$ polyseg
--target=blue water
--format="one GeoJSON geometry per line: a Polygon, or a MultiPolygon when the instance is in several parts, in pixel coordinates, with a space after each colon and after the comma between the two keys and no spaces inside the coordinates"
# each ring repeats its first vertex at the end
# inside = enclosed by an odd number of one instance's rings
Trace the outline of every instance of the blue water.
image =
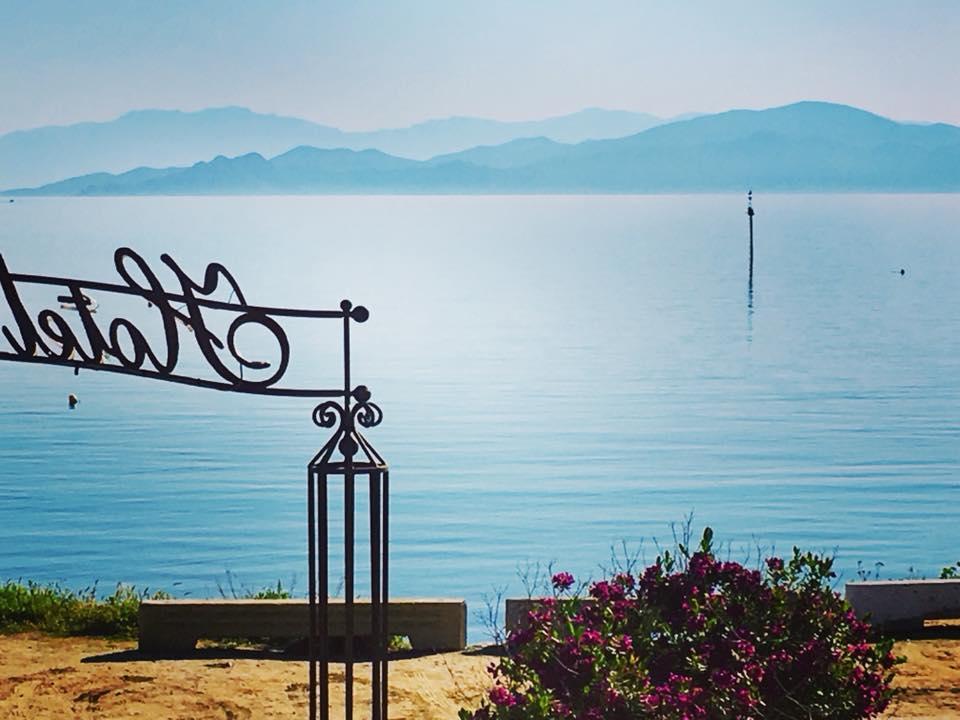
{"type": "MultiPolygon", "coordinates": [[[[759,196],[754,291],[748,293],[746,220],[742,196],[623,197],[320,197],[25,199],[0,207],[0,248],[11,270],[113,281],[112,250],[128,244],[149,258],[163,278],[158,255],[167,250],[195,275],[212,259],[230,266],[250,302],[334,309],[344,296],[371,308],[371,320],[354,332],[354,378],[370,386],[386,417],[368,435],[392,466],[392,591],[396,596],[465,596],[475,612],[496,585],[521,593],[516,566],[541,560],[583,575],[594,573],[622,540],[654,557],[653,538],[669,540],[668,524],[691,512],[738,552],[757,543],[785,552],[793,545],[834,552],[846,579],[882,561],[881,577],[930,574],[960,558],[960,236],[960,196],[759,196]]],[[[122,581],[192,596],[217,595],[228,580],[251,589],[280,581],[305,593],[305,463],[326,437],[310,423],[311,402],[232,395],[92,372],[6,363],[0,365],[0,577],[57,580],[74,587],[122,581]],[[76,411],[66,409],[69,392],[81,398],[76,411]]],[[[335,335],[323,324],[299,346],[318,355],[313,384],[336,386],[335,335]]],[[[482,622],[471,616],[471,638],[482,640],[482,622]]]]}

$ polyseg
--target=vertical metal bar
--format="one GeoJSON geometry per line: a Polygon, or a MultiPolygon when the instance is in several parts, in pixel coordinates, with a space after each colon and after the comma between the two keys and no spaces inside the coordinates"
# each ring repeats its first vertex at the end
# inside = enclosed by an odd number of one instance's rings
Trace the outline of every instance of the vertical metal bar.
{"type": "Polygon", "coordinates": [[[328,476],[324,474],[318,476],[319,542],[319,617],[318,628],[320,648],[319,688],[320,692],[320,720],[329,720],[329,542],[328,519],[328,476]]]}
{"type": "Polygon", "coordinates": [[[308,467],[307,476],[308,536],[309,618],[308,655],[308,686],[309,720],[317,720],[316,639],[317,635],[316,576],[316,508],[314,486],[314,472],[308,467]]]}
{"type": "MultiPolygon", "coordinates": [[[[381,608],[383,633],[385,638],[389,638],[389,592],[388,583],[389,575],[388,570],[389,548],[389,470],[385,469],[382,474],[382,498],[381,502],[382,534],[382,572],[381,589],[383,602],[381,608]]],[[[381,704],[383,716],[382,720],[388,720],[388,675],[389,653],[385,646],[382,666],[381,667],[381,704]]]]}
{"type": "Polygon", "coordinates": [[[381,720],[381,665],[384,652],[384,630],[381,626],[381,587],[380,578],[381,566],[380,561],[381,557],[381,526],[379,489],[380,483],[380,473],[372,470],[369,474],[369,511],[370,533],[371,591],[371,720],[381,720]]]}
{"type": "Polygon", "coordinates": [[[354,644],[354,512],[354,475],[351,467],[346,471],[344,483],[345,528],[344,532],[345,556],[345,601],[344,605],[345,613],[345,644],[344,649],[346,702],[345,703],[345,720],[352,720],[353,714],[354,644]]]}
{"type": "Polygon", "coordinates": [[[353,305],[346,299],[340,304],[344,314],[343,323],[344,377],[344,429],[341,448],[344,456],[344,509],[345,525],[344,529],[345,597],[344,607],[345,617],[344,661],[345,665],[345,720],[353,720],[353,694],[354,592],[354,482],[352,459],[349,447],[353,440],[353,427],[350,403],[351,395],[351,385],[350,310],[353,305]]]}

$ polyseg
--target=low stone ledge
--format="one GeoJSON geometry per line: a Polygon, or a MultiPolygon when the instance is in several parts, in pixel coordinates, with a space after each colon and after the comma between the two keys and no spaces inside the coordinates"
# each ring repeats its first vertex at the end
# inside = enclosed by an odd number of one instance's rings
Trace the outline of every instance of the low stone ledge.
{"type": "MultiPolygon", "coordinates": [[[[194,648],[198,639],[219,639],[228,637],[302,638],[309,636],[309,605],[307,599],[269,600],[179,600],[143,600],[138,615],[140,651],[151,653],[183,652],[194,648]]],[[[407,637],[415,650],[460,650],[466,647],[466,602],[460,599],[391,599],[388,608],[388,634],[407,637]]],[[[369,636],[371,629],[371,605],[369,600],[358,599],[354,603],[355,637],[369,636]]],[[[342,600],[331,600],[329,607],[329,638],[343,637],[345,633],[345,605],[342,600]]]]}
{"type": "Polygon", "coordinates": [[[535,605],[543,601],[544,598],[513,598],[505,600],[505,628],[508,632],[516,628],[523,628],[527,626],[528,622],[528,615],[535,605]]]}
{"type": "Polygon", "coordinates": [[[911,632],[923,629],[924,620],[960,618],[960,579],[935,579],[931,580],[897,580],[852,582],[846,584],[845,597],[859,617],[868,619],[874,627],[895,632],[911,632]]]}

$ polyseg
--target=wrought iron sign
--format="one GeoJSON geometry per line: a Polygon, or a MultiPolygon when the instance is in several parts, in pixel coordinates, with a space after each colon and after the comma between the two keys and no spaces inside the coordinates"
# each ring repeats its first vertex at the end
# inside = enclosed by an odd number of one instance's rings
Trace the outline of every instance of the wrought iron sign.
{"type": "Polygon", "coordinates": [[[315,425],[334,431],[307,466],[309,613],[309,718],[329,719],[329,664],[332,660],[328,515],[331,479],[342,478],[344,523],[344,618],[345,718],[352,720],[356,628],[355,605],[355,496],[358,476],[368,482],[370,517],[370,651],[372,720],[387,720],[388,559],[388,465],[358,429],[378,426],[383,416],[365,385],[351,385],[350,323],[363,323],[370,317],[366,308],[342,300],[338,310],[307,310],[250,305],[233,275],[221,263],[208,264],[200,280],[194,279],[166,253],[160,259],[176,280],[177,290],[167,291],[147,261],[128,247],[114,252],[114,266],[124,284],[119,284],[10,272],[0,254],[0,288],[14,323],[0,329],[8,347],[0,349],[0,360],[47,364],[118,373],[231,392],[324,399],[312,411],[315,425]],[[291,344],[281,322],[290,318],[339,320],[342,324],[343,383],[331,388],[295,387],[283,383],[291,358],[291,344]],[[156,326],[147,334],[130,319],[118,316],[103,324],[103,302],[90,297],[94,294],[138,297],[156,312],[156,326]],[[268,334],[273,346],[272,362],[246,358],[238,349],[238,332],[255,327],[268,334]],[[24,285],[60,288],[55,306],[31,315],[19,291],[24,285]],[[194,344],[205,364],[207,375],[198,377],[178,369],[185,339],[194,344]],[[209,316],[219,310],[232,314],[226,332],[217,332],[209,316]],[[148,336],[162,336],[163,342],[150,343],[148,336]],[[228,300],[214,299],[228,290],[228,300]]]}
{"type": "Polygon", "coordinates": [[[15,330],[5,326],[1,329],[11,349],[0,352],[1,359],[54,364],[124,373],[221,390],[272,395],[306,397],[336,397],[343,394],[342,389],[291,388],[280,385],[290,359],[290,345],[280,318],[331,318],[364,322],[369,317],[366,308],[343,301],[339,310],[305,310],[249,305],[233,275],[221,264],[209,263],[200,283],[190,277],[167,253],[160,258],[177,280],[179,291],[167,292],[144,258],[128,248],[119,248],[114,255],[114,263],[124,285],[35,275],[11,273],[0,255],[0,286],[17,325],[15,330]],[[101,328],[94,316],[98,308],[83,290],[138,296],[157,310],[166,347],[152,348],[141,329],[128,319],[117,317],[101,328]],[[67,294],[56,296],[61,308],[78,312],[84,335],[80,338],[60,311],[45,308],[32,318],[20,298],[17,284],[36,284],[66,288],[67,294]],[[236,339],[239,329],[253,324],[272,334],[280,358],[275,364],[244,358],[237,350],[236,339]],[[180,326],[188,330],[212,373],[212,378],[192,377],[176,372],[181,349],[180,326]],[[209,326],[204,312],[212,309],[236,313],[223,341],[209,326]],[[219,301],[212,298],[223,283],[237,301],[219,301]],[[244,378],[244,369],[258,371],[270,369],[269,375],[258,379],[244,378]],[[228,364],[220,355],[225,349],[234,361],[228,364]]]}

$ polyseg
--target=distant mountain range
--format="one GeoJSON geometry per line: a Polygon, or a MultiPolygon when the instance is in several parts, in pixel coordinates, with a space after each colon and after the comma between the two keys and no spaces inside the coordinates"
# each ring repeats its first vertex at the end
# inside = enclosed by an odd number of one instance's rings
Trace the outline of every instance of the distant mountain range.
{"type": "Polygon", "coordinates": [[[256,113],[243,108],[229,107],[190,112],[151,110],[130,112],[113,121],[15,131],[0,137],[0,188],[30,186],[97,171],[118,172],[141,166],[165,167],[189,164],[220,155],[235,156],[255,152],[270,157],[302,145],[326,148],[377,149],[403,158],[425,159],[482,145],[496,145],[520,138],[541,136],[563,143],[628,136],[667,121],[644,113],[593,109],[543,120],[511,122],[465,117],[432,120],[402,128],[363,132],[350,132],[296,118],[256,113]]]}
{"type": "Polygon", "coordinates": [[[162,169],[141,168],[120,174],[96,173],[26,190],[9,191],[13,195],[109,195],[303,193],[465,193],[685,192],[742,190],[749,187],[770,191],[960,191],[960,128],[944,124],[903,124],[848,106],[817,102],[805,102],[761,111],[737,110],[663,124],[625,137],[568,144],[542,137],[518,139],[420,160],[397,157],[378,150],[323,149],[301,146],[269,159],[257,153],[162,169]]]}

